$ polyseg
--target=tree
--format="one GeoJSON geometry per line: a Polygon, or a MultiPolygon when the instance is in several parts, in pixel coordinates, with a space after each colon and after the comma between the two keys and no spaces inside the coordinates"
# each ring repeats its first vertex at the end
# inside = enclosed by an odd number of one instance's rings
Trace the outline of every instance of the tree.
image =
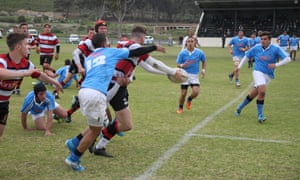
{"type": "Polygon", "coordinates": [[[135,0],[116,0],[112,1],[108,1],[107,4],[108,7],[111,11],[114,17],[117,19],[118,23],[118,36],[121,37],[121,32],[122,24],[127,12],[131,9],[135,2],[135,0]]]}
{"type": "Polygon", "coordinates": [[[74,0],[55,0],[54,3],[54,7],[55,11],[62,12],[64,13],[64,17],[67,18],[69,17],[72,7],[73,9],[74,0]]]}

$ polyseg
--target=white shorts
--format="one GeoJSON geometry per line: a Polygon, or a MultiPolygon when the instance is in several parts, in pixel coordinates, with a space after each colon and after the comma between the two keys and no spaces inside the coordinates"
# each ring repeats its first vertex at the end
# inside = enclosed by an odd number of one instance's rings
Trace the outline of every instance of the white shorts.
{"type": "Polygon", "coordinates": [[[285,51],[287,51],[288,46],[280,46],[282,50],[283,49],[285,51]]]}
{"type": "Polygon", "coordinates": [[[290,51],[296,51],[297,50],[297,46],[290,46],[290,51]]]}
{"type": "MultiPolygon", "coordinates": [[[[32,118],[33,122],[34,121],[39,118],[44,117],[48,112],[48,111],[46,108],[45,110],[38,114],[31,114],[32,118]]],[[[59,104],[55,102],[55,110],[59,105],[59,104]]]]}
{"type": "Polygon", "coordinates": [[[183,85],[196,85],[196,84],[200,85],[199,76],[199,74],[188,74],[188,78],[187,81],[186,81],[180,84],[183,85]]]}
{"type": "Polygon", "coordinates": [[[271,80],[270,76],[259,71],[253,71],[252,76],[253,74],[254,86],[254,87],[258,87],[262,85],[268,85],[271,81],[271,80]]]}
{"type": "Polygon", "coordinates": [[[78,96],[80,104],[80,111],[81,111],[83,115],[87,117],[87,122],[89,126],[99,127],[103,127],[104,123],[107,119],[106,112],[107,105],[106,96],[102,93],[96,90],[87,88],[82,88],[84,89],[80,89],[78,96]]]}
{"type": "Polygon", "coordinates": [[[241,61],[242,57],[238,56],[234,56],[232,57],[234,62],[238,61],[239,63],[241,61]]]}

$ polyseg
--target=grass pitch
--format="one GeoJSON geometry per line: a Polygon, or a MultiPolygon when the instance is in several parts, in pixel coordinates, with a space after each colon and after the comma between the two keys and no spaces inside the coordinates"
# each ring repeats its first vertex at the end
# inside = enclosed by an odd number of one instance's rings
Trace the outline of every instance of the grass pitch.
{"type": "MultiPolygon", "coordinates": [[[[231,102],[243,92],[250,92],[247,88],[252,81],[251,71],[245,64],[240,73],[241,88],[235,88],[233,84],[229,84],[227,75],[234,68],[227,49],[215,48],[203,48],[207,58],[207,75],[201,82],[201,91],[199,96],[195,99],[191,110],[186,110],[180,115],[176,114],[180,89],[179,85],[171,82],[165,77],[148,73],[137,67],[136,80],[129,87],[129,103],[133,115],[134,129],[121,137],[116,136],[107,147],[107,151],[113,154],[114,158],[97,157],[86,152],[82,158],[82,165],[86,167],[85,171],[80,173],[71,171],[65,164],[64,160],[68,154],[68,150],[64,146],[65,140],[76,135],[86,127],[86,119],[77,111],[73,116],[73,122],[69,124],[54,122],[52,129],[56,136],[44,137],[44,133],[39,131],[27,132],[22,129],[19,111],[24,97],[32,88],[33,79],[25,77],[21,89],[21,96],[12,95],[10,103],[10,113],[4,137],[0,145],[0,179],[132,179],[146,175],[151,179],[300,179],[300,173],[300,115],[299,111],[300,103],[299,79],[300,75],[300,58],[283,67],[279,67],[276,71],[276,77],[268,87],[265,103],[265,114],[269,119],[261,125],[257,121],[255,100],[245,108],[240,117],[235,117],[233,113],[236,107],[243,99],[247,93],[231,105],[225,108],[224,106],[231,102]],[[188,136],[185,134],[212,115],[214,116],[199,129],[188,136]],[[186,143],[180,144],[181,140],[188,137],[186,143]],[[153,171],[147,171],[155,166],[159,168],[153,171]],[[216,112],[223,107],[223,112],[216,112]],[[160,162],[159,167],[154,163],[160,162]],[[170,152],[175,147],[176,151],[170,152]]],[[[167,54],[152,53],[153,56],[171,66],[175,67],[175,62],[179,47],[168,47],[167,54]]],[[[55,68],[62,66],[65,58],[71,58],[71,52],[77,46],[68,44],[62,44],[60,60],[52,62],[55,68]]],[[[78,91],[73,84],[61,97],[57,102],[67,109],[70,105],[72,95],[76,95],[78,91]]],[[[0,53],[7,52],[7,48],[3,39],[0,39],[0,53]]],[[[31,58],[38,68],[38,56],[32,51],[31,58]]],[[[29,116],[28,122],[31,127],[33,124],[29,116]]],[[[53,89],[48,85],[49,90],[53,89]]]]}

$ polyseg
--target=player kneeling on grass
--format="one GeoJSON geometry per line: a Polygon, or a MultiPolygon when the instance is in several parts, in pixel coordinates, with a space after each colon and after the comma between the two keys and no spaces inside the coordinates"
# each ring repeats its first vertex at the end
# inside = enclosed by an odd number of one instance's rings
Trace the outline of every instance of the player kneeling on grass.
{"type": "Polygon", "coordinates": [[[35,129],[29,128],[28,129],[27,122],[27,114],[30,113],[35,124],[36,129],[39,130],[44,130],[45,132],[45,136],[51,135],[55,135],[51,132],[52,122],[52,117],[53,113],[59,117],[63,118],[67,117],[67,113],[60,105],[56,103],[54,97],[52,93],[48,92],[44,84],[43,83],[39,83],[34,86],[33,91],[29,92],[25,98],[21,110],[21,120],[23,128],[28,131],[33,130],[35,129]],[[45,122],[45,116],[47,116],[47,121],[45,125],[45,122]]]}
{"type": "Polygon", "coordinates": [[[251,58],[254,58],[255,61],[253,75],[254,83],[254,87],[241,104],[239,104],[235,113],[236,116],[239,116],[243,108],[249,103],[256,97],[257,112],[258,122],[261,123],[268,119],[264,115],[263,111],[265,95],[266,95],[266,87],[269,83],[274,77],[274,72],[275,68],[281,66],[290,62],[291,60],[287,53],[283,49],[276,45],[271,44],[271,36],[270,32],[263,32],[261,36],[261,44],[257,45],[249,50],[243,58],[239,66],[234,70],[238,72],[242,65],[246,62],[251,58]],[[281,59],[283,60],[277,63],[277,59],[281,59]]]}
{"type": "Polygon", "coordinates": [[[183,108],[185,100],[187,93],[188,86],[191,86],[192,90],[191,94],[187,99],[186,109],[191,110],[192,100],[198,96],[200,87],[199,77],[200,62],[202,62],[202,67],[201,74],[203,79],[205,77],[206,59],[204,52],[202,50],[195,48],[195,38],[191,37],[187,39],[186,44],[186,48],[182,50],[179,54],[177,58],[177,65],[179,68],[183,68],[189,75],[187,81],[182,83],[181,86],[181,93],[179,101],[179,106],[177,112],[179,114],[183,113],[183,108]]]}
{"type": "Polygon", "coordinates": [[[18,84],[20,85],[23,77],[30,76],[41,81],[53,84],[56,86],[57,90],[62,91],[61,85],[54,80],[55,79],[50,78],[45,74],[34,68],[34,64],[29,60],[25,58],[28,56],[27,39],[27,35],[22,33],[10,33],[7,37],[6,42],[9,49],[9,52],[5,54],[0,54],[0,141],[2,137],[7,123],[9,111],[9,101],[12,93],[18,84]]]}

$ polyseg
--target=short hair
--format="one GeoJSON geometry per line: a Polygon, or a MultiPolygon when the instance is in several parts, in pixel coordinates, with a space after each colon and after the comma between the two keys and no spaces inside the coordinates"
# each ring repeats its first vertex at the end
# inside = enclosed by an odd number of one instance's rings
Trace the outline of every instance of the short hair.
{"type": "Polygon", "coordinates": [[[269,37],[267,38],[270,39],[271,39],[271,33],[268,31],[263,31],[260,36],[260,37],[265,36],[269,37]]]}
{"type": "Polygon", "coordinates": [[[47,25],[50,29],[51,27],[52,26],[48,23],[47,23],[43,25],[44,29],[47,25]]]}
{"type": "Polygon", "coordinates": [[[70,59],[65,59],[65,65],[70,65],[71,63],[70,59]]]}
{"type": "Polygon", "coordinates": [[[28,24],[24,22],[22,23],[20,23],[19,28],[20,28],[25,25],[28,26],[28,24]]]}
{"type": "Polygon", "coordinates": [[[106,38],[105,34],[101,33],[98,33],[94,35],[92,39],[92,43],[95,49],[96,48],[104,47],[104,44],[106,40],[106,38]]]}
{"type": "Polygon", "coordinates": [[[47,89],[45,85],[41,82],[38,82],[40,83],[35,84],[33,88],[34,94],[37,96],[39,92],[43,92],[48,90],[47,89]]]}
{"type": "Polygon", "coordinates": [[[88,27],[87,30],[87,32],[96,30],[93,28],[95,27],[88,27]]]}
{"type": "Polygon", "coordinates": [[[141,26],[137,26],[133,28],[131,34],[132,32],[132,36],[136,36],[139,37],[143,35],[143,36],[147,34],[146,29],[145,27],[141,26]]]}
{"type": "Polygon", "coordinates": [[[6,42],[8,47],[10,51],[14,50],[14,49],[16,45],[16,44],[20,44],[21,42],[22,41],[28,37],[28,35],[24,33],[12,32],[13,33],[9,33],[7,36],[6,42]]]}

